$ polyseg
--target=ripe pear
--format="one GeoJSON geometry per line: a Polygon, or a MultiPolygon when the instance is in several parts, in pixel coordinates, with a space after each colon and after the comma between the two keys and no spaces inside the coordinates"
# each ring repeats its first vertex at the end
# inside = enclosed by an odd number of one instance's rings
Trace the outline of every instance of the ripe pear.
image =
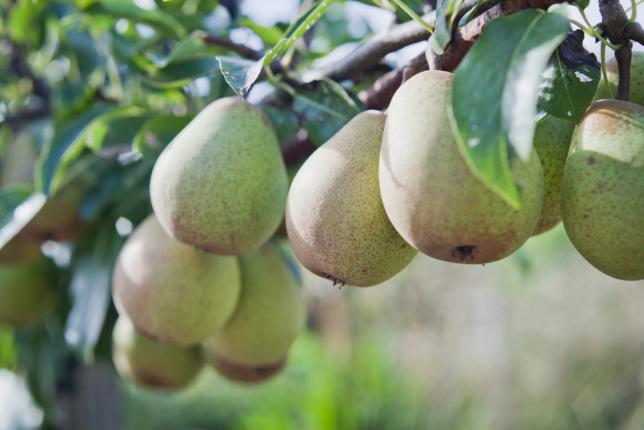
{"type": "Polygon", "coordinates": [[[628,280],[639,280],[644,278],[644,107],[633,103],[616,100],[601,100],[593,103],[575,129],[568,158],[565,166],[561,199],[561,208],[564,227],[572,243],[585,259],[602,272],[619,279],[628,280]]]}
{"type": "Polygon", "coordinates": [[[275,134],[266,115],[237,96],[217,100],[205,108],[170,144],[158,158],[152,173],[150,191],[153,208],[162,226],[175,239],[208,252],[225,255],[238,255],[256,248],[269,239],[278,227],[283,216],[287,190],[287,175],[275,134]]]}
{"type": "MultiPolygon", "coordinates": [[[[644,105],[644,52],[633,52],[632,56],[630,73],[629,96],[629,101],[642,105],[644,105]]],[[[613,58],[606,63],[608,83],[608,87],[603,79],[599,83],[595,99],[614,99],[617,91],[618,75],[618,67],[616,59],[613,58]]]]}
{"type": "Polygon", "coordinates": [[[282,367],[292,343],[303,329],[305,318],[305,308],[298,283],[287,255],[275,244],[270,243],[240,258],[242,285],[239,303],[233,316],[220,331],[214,333],[204,343],[209,360],[217,367],[222,368],[224,374],[237,375],[237,379],[248,379],[254,377],[270,376],[282,367]]]}
{"type": "Polygon", "coordinates": [[[240,274],[236,258],[209,254],[178,242],[168,236],[160,225],[155,216],[151,215],[140,225],[128,239],[121,250],[113,274],[113,296],[120,313],[127,315],[139,332],[150,338],[179,346],[196,344],[223,326],[235,311],[240,289],[240,274]]]}
{"type": "Polygon", "coordinates": [[[25,262],[9,265],[0,265],[0,324],[7,324],[15,328],[20,328],[34,323],[41,319],[55,304],[56,292],[55,286],[57,281],[55,265],[48,259],[40,255],[35,258],[25,262]]]}
{"type": "Polygon", "coordinates": [[[175,390],[186,386],[192,382],[203,366],[202,356],[198,347],[177,347],[146,338],[138,332],[127,318],[120,316],[114,327],[112,335],[113,342],[112,351],[113,361],[120,376],[124,379],[148,388],[162,390],[175,390]]]}
{"type": "Polygon", "coordinates": [[[547,114],[536,126],[533,145],[541,161],[544,178],[544,194],[543,205],[538,223],[532,235],[539,234],[551,229],[561,221],[560,207],[561,185],[564,168],[574,128],[574,123],[547,114]]]}
{"type": "Polygon", "coordinates": [[[366,111],[357,115],[327,142],[315,151],[302,166],[293,180],[288,197],[286,213],[286,224],[288,236],[296,256],[304,266],[314,273],[340,283],[356,286],[371,286],[382,282],[393,276],[407,266],[416,253],[398,234],[387,217],[381,201],[378,180],[378,160],[385,118],[383,113],[376,111],[366,111]]]}
{"type": "Polygon", "coordinates": [[[380,158],[380,185],[384,207],[392,223],[405,240],[421,252],[438,259],[453,262],[479,264],[498,260],[510,254],[522,245],[532,233],[538,221],[543,201],[543,174],[539,158],[533,150],[528,162],[523,162],[516,156],[510,167],[519,189],[522,203],[518,210],[512,207],[478,178],[467,165],[453,134],[448,117],[448,107],[451,102],[452,73],[440,71],[426,71],[412,77],[397,90],[389,107],[380,158]]]}

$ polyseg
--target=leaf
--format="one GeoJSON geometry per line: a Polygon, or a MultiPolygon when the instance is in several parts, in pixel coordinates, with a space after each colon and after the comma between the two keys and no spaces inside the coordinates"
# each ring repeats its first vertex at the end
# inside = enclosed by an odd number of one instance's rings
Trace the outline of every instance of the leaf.
{"type": "Polygon", "coordinates": [[[82,138],[86,146],[97,152],[105,147],[116,146],[130,146],[138,130],[149,117],[142,108],[134,106],[127,106],[121,108],[115,109],[96,118],[86,127],[82,134],[82,138]]]}
{"type": "Polygon", "coordinates": [[[219,67],[221,72],[229,86],[238,94],[245,97],[252,86],[259,77],[261,73],[264,62],[264,58],[257,61],[252,61],[237,57],[227,56],[220,56],[216,57],[219,63],[219,67]]]}
{"type": "Polygon", "coordinates": [[[110,302],[111,272],[119,250],[122,240],[115,232],[114,220],[107,219],[79,245],[76,251],[72,267],[72,276],[70,288],[73,301],[72,307],[68,315],[65,328],[65,339],[67,344],[79,353],[85,361],[93,360],[93,350],[98,340],[110,302]]]}
{"type": "Polygon", "coordinates": [[[539,100],[539,107],[551,115],[578,123],[593,100],[601,77],[600,67],[594,55],[587,52],[582,45],[584,34],[580,29],[570,33],[555,53],[545,72],[539,100]]]}
{"type": "Polygon", "coordinates": [[[133,144],[132,149],[142,154],[144,157],[155,158],[193,118],[193,116],[187,116],[179,117],[172,115],[160,115],[146,121],[139,130],[133,140],[133,144]]]}
{"type": "Polygon", "coordinates": [[[97,117],[106,112],[109,108],[105,105],[94,105],[80,115],[62,123],[56,125],[55,133],[52,140],[47,143],[38,162],[40,168],[37,174],[37,184],[39,189],[48,194],[54,185],[56,185],[62,176],[66,167],[81,154],[84,148],[84,141],[81,139],[84,128],[89,124],[97,117]]]}
{"type": "Polygon", "coordinates": [[[196,78],[210,75],[216,67],[216,60],[210,57],[203,57],[186,60],[173,62],[162,68],[156,71],[154,75],[148,78],[142,78],[143,82],[150,87],[162,89],[173,89],[182,87],[188,84],[196,78]]]}
{"type": "Polygon", "coordinates": [[[284,35],[280,41],[263,57],[259,60],[253,61],[242,59],[237,57],[221,56],[216,57],[219,62],[220,70],[226,81],[237,94],[245,97],[252,86],[260,76],[263,67],[270,64],[274,59],[278,58],[282,55],[292,46],[295,41],[306,33],[323,15],[327,7],[335,0],[322,0],[313,3],[309,9],[302,15],[286,30],[284,35]]]}
{"type": "Polygon", "coordinates": [[[281,40],[282,36],[282,31],[278,28],[274,26],[270,27],[263,26],[247,18],[243,18],[242,21],[243,25],[250,29],[261,38],[263,43],[268,46],[272,46],[276,44],[281,40]]]}
{"type": "Polygon", "coordinates": [[[347,93],[342,86],[331,80],[315,81],[311,89],[305,89],[293,94],[294,99],[293,108],[304,120],[304,125],[312,141],[317,145],[321,145],[331,137],[362,109],[347,93]]]}
{"type": "Polygon", "coordinates": [[[513,207],[520,207],[520,196],[510,170],[510,158],[516,155],[525,160],[530,154],[534,132],[538,92],[542,74],[549,58],[568,31],[568,21],[559,14],[546,13],[540,10],[528,9],[509,16],[496,19],[489,23],[454,73],[451,111],[451,122],[460,147],[470,168],[478,176],[513,207]]]}
{"type": "Polygon", "coordinates": [[[300,129],[299,119],[296,113],[289,109],[285,109],[272,106],[262,106],[262,110],[266,113],[270,120],[273,128],[275,131],[279,142],[285,142],[295,136],[300,129]]]}
{"type": "Polygon", "coordinates": [[[178,38],[186,37],[186,30],[181,23],[165,12],[158,10],[149,10],[143,9],[138,6],[131,0],[103,0],[90,6],[85,9],[86,13],[102,15],[108,15],[117,19],[124,18],[129,19],[137,23],[146,23],[164,32],[172,35],[178,38]]]}
{"type": "Polygon", "coordinates": [[[16,190],[3,190],[2,194],[3,206],[2,222],[0,226],[0,248],[2,248],[17,235],[42,208],[47,200],[46,195],[42,193],[36,193],[25,195],[24,191],[16,190]],[[9,194],[16,192],[13,196],[9,194]]]}
{"type": "Polygon", "coordinates": [[[434,32],[431,38],[431,46],[434,53],[438,55],[442,55],[446,46],[449,44],[452,34],[452,30],[449,22],[449,18],[454,11],[456,0],[438,0],[436,12],[436,23],[434,32]]]}

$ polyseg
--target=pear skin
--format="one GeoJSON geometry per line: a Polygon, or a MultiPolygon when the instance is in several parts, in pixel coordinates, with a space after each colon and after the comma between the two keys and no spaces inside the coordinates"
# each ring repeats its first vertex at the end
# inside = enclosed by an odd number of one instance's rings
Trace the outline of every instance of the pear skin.
{"type": "Polygon", "coordinates": [[[380,185],[384,206],[391,222],[405,240],[421,252],[438,259],[458,263],[480,264],[502,259],[516,250],[529,238],[537,224],[543,203],[543,175],[540,161],[534,149],[527,164],[515,156],[510,166],[521,196],[521,208],[515,209],[477,178],[466,163],[450,126],[448,108],[451,102],[452,73],[440,71],[425,71],[406,81],[395,93],[388,110],[380,159],[380,185]]]}
{"type": "Polygon", "coordinates": [[[162,226],[175,239],[205,251],[223,255],[239,255],[255,249],[271,237],[282,220],[288,185],[287,174],[280,152],[276,136],[265,114],[239,97],[230,97],[217,100],[208,106],[191,122],[178,135],[162,153],[155,164],[151,179],[150,192],[153,208],[162,226]]]}
{"type": "Polygon", "coordinates": [[[112,337],[113,341],[112,348],[113,361],[120,376],[124,379],[150,389],[161,390],[177,390],[190,384],[195,378],[203,366],[202,356],[198,347],[177,347],[149,339],[138,333],[130,321],[122,315],[117,321],[113,330],[112,337]]]}
{"type": "Polygon", "coordinates": [[[561,187],[564,168],[568,153],[574,127],[574,123],[547,114],[536,126],[533,145],[541,161],[544,177],[544,202],[538,223],[533,234],[539,234],[551,229],[561,221],[560,205],[561,187]]]}
{"type": "Polygon", "coordinates": [[[306,268],[318,275],[339,283],[362,287],[376,285],[390,278],[405,268],[417,252],[402,239],[388,219],[381,200],[378,179],[378,160],[385,118],[383,113],[376,111],[366,111],[357,115],[327,142],[316,150],[302,166],[294,178],[289,193],[286,212],[286,224],[289,240],[298,259],[306,268]]]}
{"type": "Polygon", "coordinates": [[[640,280],[644,278],[644,107],[634,103],[616,100],[600,100],[593,103],[575,129],[569,154],[564,171],[561,200],[562,217],[565,229],[572,243],[584,258],[599,270],[612,277],[625,280],[640,280]]]}
{"type": "Polygon", "coordinates": [[[222,327],[231,316],[236,307],[240,289],[239,267],[236,258],[209,254],[178,242],[168,236],[152,214],[130,236],[120,251],[113,275],[113,296],[120,314],[124,314],[130,319],[137,330],[147,337],[177,346],[186,346],[198,343],[222,327]]]}
{"type": "Polygon", "coordinates": [[[204,343],[205,351],[215,364],[218,361],[234,367],[252,369],[262,374],[261,369],[273,367],[284,360],[288,353],[290,346],[300,333],[304,326],[306,312],[300,289],[293,268],[289,266],[288,257],[276,244],[270,243],[240,258],[242,287],[238,306],[233,315],[221,330],[214,332],[204,343]]]}
{"type": "Polygon", "coordinates": [[[281,372],[286,363],[285,359],[273,364],[253,366],[246,366],[237,364],[215,356],[209,361],[219,374],[232,381],[247,384],[263,382],[273,377],[281,372]]]}

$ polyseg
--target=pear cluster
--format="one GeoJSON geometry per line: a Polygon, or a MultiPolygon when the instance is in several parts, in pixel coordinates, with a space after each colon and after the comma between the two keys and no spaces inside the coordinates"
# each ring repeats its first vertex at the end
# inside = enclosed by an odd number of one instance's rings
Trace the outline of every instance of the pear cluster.
{"type": "Polygon", "coordinates": [[[150,181],[150,195],[154,211],[134,230],[121,249],[112,276],[113,296],[120,318],[113,332],[113,355],[116,368],[123,378],[149,388],[168,390],[182,388],[191,382],[205,363],[210,364],[223,376],[234,381],[247,383],[264,381],[279,372],[285,365],[290,347],[304,327],[305,309],[294,263],[278,243],[268,242],[282,221],[288,185],[286,171],[275,134],[266,117],[261,111],[238,97],[219,99],[207,107],[174,139],[157,160],[150,181]]]}
{"type": "Polygon", "coordinates": [[[590,263],[608,275],[625,280],[644,279],[644,108],[634,103],[615,101],[594,102],[578,126],[548,115],[537,122],[531,155],[526,162],[514,156],[510,167],[521,198],[520,208],[513,207],[476,176],[466,162],[450,124],[452,73],[440,71],[426,71],[412,77],[397,90],[386,113],[371,111],[360,113],[308,158],[293,180],[288,196],[286,210],[287,233],[297,258],[309,270],[336,283],[370,287],[390,278],[407,266],[417,251],[444,261],[468,264],[484,264],[504,258],[517,250],[532,236],[551,229],[563,219],[565,228],[573,244],[590,263]]]}

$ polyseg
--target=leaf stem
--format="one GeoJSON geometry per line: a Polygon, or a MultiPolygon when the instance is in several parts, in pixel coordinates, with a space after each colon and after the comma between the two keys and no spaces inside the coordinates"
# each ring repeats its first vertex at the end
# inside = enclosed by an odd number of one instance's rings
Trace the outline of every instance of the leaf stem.
{"type": "Polygon", "coordinates": [[[405,4],[403,0],[392,0],[396,5],[408,15],[422,26],[430,33],[434,33],[434,27],[428,23],[424,20],[417,14],[406,4],[405,4]]]}
{"type": "Polygon", "coordinates": [[[604,45],[609,47],[613,50],[617,50],[621,46],[613,44],[606,39],[597,32],[595,28],[590,22],[586,14],[585,13],[584,9],[577,5],[577,7],[584,21],[588,26],[588,28],[592,31],[591,35],[600,41],[604,45]]]}
{"type": "Polygon", "coordinates": [[[610,88],[606,67],[606,45],[602,44],[601,47],[600,51],[601,61],[601,68],[602,78],[607,89],[612,98],[614,98],[614,94],[611,87],[610,88]]]}

